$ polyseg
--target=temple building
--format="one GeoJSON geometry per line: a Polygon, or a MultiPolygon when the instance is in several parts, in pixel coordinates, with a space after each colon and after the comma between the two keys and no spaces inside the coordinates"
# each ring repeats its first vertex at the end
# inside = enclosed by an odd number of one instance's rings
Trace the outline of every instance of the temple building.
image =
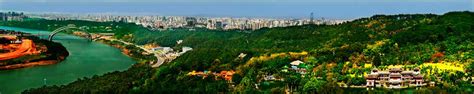
{"type": "Polygon", "coordinates": [[[366,86],[369,87],[376,87],[395,88],[401,88],[415,86],[422,86],[426,85],[423,81],[423,77],[420,73],[420,69],[418,68],[416,68],[411,71],[403,71],[399,68],[392,68],[387,71],[380,71],[376,69],[373,69],[370,74],[369,74],[365,77],[366,79],[366,86]]]}

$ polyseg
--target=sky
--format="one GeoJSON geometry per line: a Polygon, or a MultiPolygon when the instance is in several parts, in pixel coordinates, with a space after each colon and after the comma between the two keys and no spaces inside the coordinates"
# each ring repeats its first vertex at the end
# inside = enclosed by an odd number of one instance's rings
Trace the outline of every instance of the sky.
{"type": "Polygon", "coordinates": [[[442,14],[451,11],[474,11],[474,0],[0,0],[0,10],[5,11],[45,12],[73,13],[84,14],[94,14],[103,13],[129,15],[152,15],[175,16],[204,16],[247,17],[280,17],[303,18],[307,18],[311,12],[315,12],[315,17],[319,18],[350,19],[362,17],[368,17],[377,14],[406,14],[425,13],[442,14]]]}
{"type": "Polygon", "coordinates": [[[471,0],[0,0],[0,2],[450,2],[469,1],[473,1],[471,0]]]}

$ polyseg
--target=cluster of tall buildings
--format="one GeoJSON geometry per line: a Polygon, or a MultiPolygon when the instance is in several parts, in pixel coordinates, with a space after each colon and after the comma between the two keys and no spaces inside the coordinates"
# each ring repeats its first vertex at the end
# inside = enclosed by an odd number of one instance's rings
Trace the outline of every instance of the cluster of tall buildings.
{"type": "Polygon", "coordinates": [[[14,12],[0,12],[0,21],[21,21],[25,18],[27,17],[21,12],[20,13],[14,12]]]}
{"type": "Polygon", "coordinates": [[[111,22],[109,21],[118,22],[125,22],[138,24],[148,28],[157,29],[183,28],[198,28],[217,29],[228,30],[232,29],[247,30],[253,30],[262,28],[266,28],[281,27],[302,25],[309,24],[335,24],[343,22],[347,20],[327,20],[323,18],[315,20],[311,19],[287,19],[265,18],[243,18],[221,17],[195,17],[173,16],[128,16],[106,15],[87,15],[55,14],[44,14],[40,15],[35,16],[52,20],[85,20],[103,22],[111,22]]]}

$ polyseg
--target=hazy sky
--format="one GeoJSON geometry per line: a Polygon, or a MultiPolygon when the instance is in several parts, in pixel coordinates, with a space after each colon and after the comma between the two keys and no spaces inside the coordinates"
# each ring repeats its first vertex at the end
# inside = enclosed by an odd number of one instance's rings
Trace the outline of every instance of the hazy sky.
{"type": "Polygon", "coordinates": [[[163,2],[472,2],[472,0],[0,0],[0,2],[158,2],[156,3],[163,2]]]}
{"type": "Polygon", "coordinates": [[[474,11],[474,0],[0,0],[0,10],[7,11],[43,12],[54,12],[77,13],[81,14],[88,13],[112,13],[116,14],[143,15],[187,16],[220,16],[243,17],[286,17],[307,18],[311,12],[315,12],[315,17],[336,18],[353,18],[366,17],[378,14],[403,14],[428,13],[441,14],[452,11],[474,11]]]}

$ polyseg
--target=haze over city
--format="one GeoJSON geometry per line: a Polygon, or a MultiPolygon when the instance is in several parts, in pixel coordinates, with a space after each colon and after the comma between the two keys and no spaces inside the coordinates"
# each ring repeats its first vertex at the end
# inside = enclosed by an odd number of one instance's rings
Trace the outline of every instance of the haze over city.
{"type": "Polygon", "coordinates": [[[7,11],[15,11],[36,12],[74,13],[81,14],[85,13],[92,14],[97,14],[134,15],[151,15],[174,16],[195,16],[218,17],[263,17],[286,18],[309,18],[309,13],[314,12],[317,19],[323,17],[337,19],[352,19],[362,17],[368,17],[377,14],[402,14],[425,13],[429,13],[442,14],[451,11],[458,10],[473,10],[473,0],[382,0],[378,1],[368,0],[290,0],[261,0],[257,1],[251,0],[229,0],[225,1],[219,0],[175,0],[171,1],[163,0],[102,0],[100,1],[92,0],[14,0],[0,0],[0,10],[7,11]]]}

